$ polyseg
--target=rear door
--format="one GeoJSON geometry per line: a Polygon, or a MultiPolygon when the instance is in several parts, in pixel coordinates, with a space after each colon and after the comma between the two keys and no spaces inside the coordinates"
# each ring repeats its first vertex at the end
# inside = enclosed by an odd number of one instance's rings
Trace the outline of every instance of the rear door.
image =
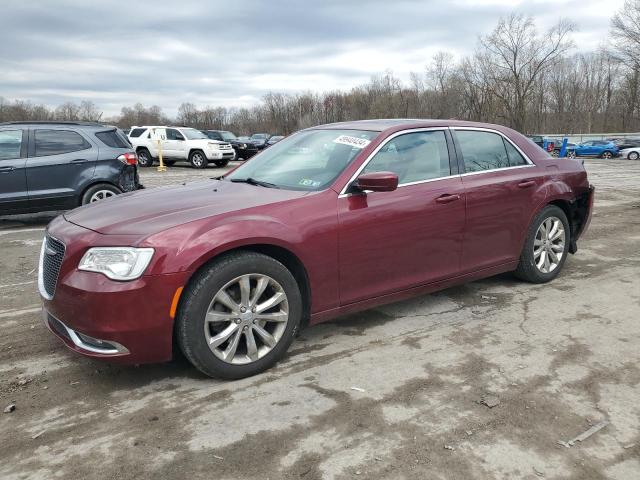
{"type": "Polygon", "coordinates": [[[43,208],[71,208],[79,205],[79,197],[82,192],[82,188],[88,184],[93,177],[98,150],[94,140],[78,131],[69,129],[59,129],[48,127],[31,130],[26,168],[27,185],[29,193],[31,207],[43,208]]]}
{"type": "Polygon", "coordinates": [[[465,273],[510,262],[519,258],[523,240],[532,213],[545,194],[544,179],[544,172],[527,159],[515,145],[498,132],[489,130],[457,128],[453,129],[458,155],[462,161],[460,167],[462,173],[461,177],[466,191],[466,222],[462,259],[462,269],[465,273]]]}
{"type": "Polygon", "coordinates": [[[25,170],[27,146],[27,130],[12,127],[0,130],[0,212],[6,213],[15,210],[26,209],[29,205],[29,201],[25,170]]]}

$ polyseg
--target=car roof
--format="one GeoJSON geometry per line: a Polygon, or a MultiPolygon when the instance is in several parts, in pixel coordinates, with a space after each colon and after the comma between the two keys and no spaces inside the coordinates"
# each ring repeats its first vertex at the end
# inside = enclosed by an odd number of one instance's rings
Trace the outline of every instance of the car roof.
{"type": "Polygon", "coordinates": [[[487,128],[499,130],[505,130],[503,126],[485,123],[466,121],[448,119],[373,119],[369,120],[363,120],[340,122],[311,127],[310,129],[346,129],[376,131],[381,132],[390,129],[398,130],[414,128],[445,127],[466,127],[487,128]]]}
{"type": "Polygon", "coordinates": [[[96,122],[84,122],[62,121],[12,121],[8,122],[4,122],[0,123],[0,127],[9,126],[39,127],[44,126],[57,127],[74,126],[83,129],[95,130],[116,129],[117,127],[96,122]]]}

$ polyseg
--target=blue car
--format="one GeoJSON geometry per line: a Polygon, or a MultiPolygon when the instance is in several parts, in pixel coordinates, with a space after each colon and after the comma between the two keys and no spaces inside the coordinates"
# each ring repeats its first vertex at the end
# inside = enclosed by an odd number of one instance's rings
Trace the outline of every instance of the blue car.
{"type": "Polygon", "coordinates": [[[576,156],[594,156],[609,159],[618,156],[619,152],[619,148],[613,142],[604,140],[592,140],[575,145],[575,152],[576,156]]]}

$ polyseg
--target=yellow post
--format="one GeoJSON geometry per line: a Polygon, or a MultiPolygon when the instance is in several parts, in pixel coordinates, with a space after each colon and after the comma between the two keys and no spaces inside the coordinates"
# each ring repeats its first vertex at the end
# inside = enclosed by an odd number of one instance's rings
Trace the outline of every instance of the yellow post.
{"type": "Polygon", "coordinates": [[[162,146],[162,142],[160,138],[158,137],[156,141],[157,141],[158,152],[159,162],[159,166],[157,167],[157,171],[160,172],[165,172],[167,169],[163,162],[162,146]]]}

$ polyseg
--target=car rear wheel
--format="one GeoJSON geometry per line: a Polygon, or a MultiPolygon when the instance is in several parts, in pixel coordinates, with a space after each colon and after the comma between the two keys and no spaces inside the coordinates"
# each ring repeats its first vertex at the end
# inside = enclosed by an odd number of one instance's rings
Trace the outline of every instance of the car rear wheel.
{"type": "Polygon", "coordinates": [[[295,279],[289,270],[278,261],[268,256],[253,252],[238,252],[220,258],[199,273],[190,283],[183,294],[176,322],[176,331],[179,346],[186,357],[197,369],[209,376],[227,379],[235,379],[251,376],[266,370],[282,357],[290,345],[299,327],[302,311],[302,302],[299,288],[295,279]]]}
{"type": "Polygon", "coordinates": [[[606,151],[602,153],[601,157],[605,159],[611,159],[613,156],[611,152],[607,151],[606,151]]]}
{"type": "Polygon", "coordinates": [[[567,157],[570,158],[576,158],[576,155],[575,150],[568,150],[567,153],[567,157]]]}
{"type": "Polygon", "coordinates": [[[564,211],[555,205],[548,205],[539,213],[530,225],[525,243],[515,275],[520,279],[534,283],[545,283],[555,278],[561,270],[566,260],[570,239],[570,228],[564,211]]]}
{"type": "Polygon", "coordinates": [[[89,188],[84,194],[81,200],[81,204],[84,205],[106,199],[122,193],[121,190],[114,186],[109,184],[98,184],[89,188]]]}
{"type": "Polygon", "coordinates": [[[225,167],[228,165],[229,161],[230,160],[215,160],[214,163],[217,167],[225,167]]]}
{"type": "Polygon", "coordinates": [[[637,152],[630,152],[627,157],[630,160],[638,160],[639,157],[640,159],[640,154],[637,152]]]}
{"type": "Polygon", "coordinates": [[[154,160],[150,153],[147,149],[141,149],[137,151],[138,160],[138,164],[142,167],[150,167],[154,164],[154,160]]]}
{"type": "Polygon", "coordinates": [[[194,168],[206,168],[208,164],[208,160],[203,152],[199,150],[195,150],[190,153],[189,158],[190,165],[194,168]]]}

